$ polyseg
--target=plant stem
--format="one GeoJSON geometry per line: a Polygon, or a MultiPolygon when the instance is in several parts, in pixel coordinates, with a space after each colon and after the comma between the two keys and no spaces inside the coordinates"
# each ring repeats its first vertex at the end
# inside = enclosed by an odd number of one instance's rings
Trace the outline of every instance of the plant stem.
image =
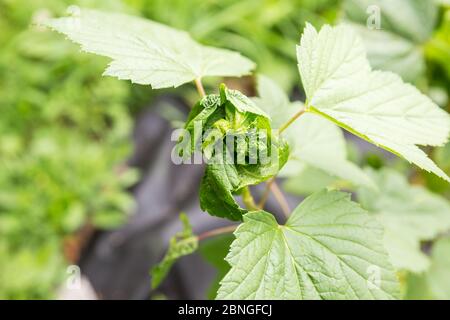
{"type": "Polygon", "coordinates": [[[247,186],[242,189],[242,199],[244,203],[247,208],[248,209],[252,211],[258,210],[259,208],[256,204],[248,186],[247,186]]]}
{"type": "Polygon", "coordinates": [[[282,192],[278,186],[275,180],[274,180],[270,187],[271,190],[280,206],[285,217],[288,218],[291,211],[291,210],[287,201],[282,192]]]}
{"type": "Polygon", "coordinates": [[[258,205],[259,209],[263,209],[266,202],[270,193],[270,188],[271,184],[275,181],[275,177],[273,177],[266,182],[266,186],[264,190],[263,194],[258,205]]]}
{"type": "Polygon", "coordinates": [[[284,124],[280,127],[278,132],[281,134],[281,133],[285,130],[298,118],[307,111],[305,110],[307,109],[302,109],[298,112],[284,124]]]}
{"type": "MultiPolygon", "coordinates": [[[[291,211],[287,202],[283,194],[278,186],[275,181],[276,176],[267,181],[266,186],[261,199],[258,205],[258,209],[263,209],[266,202],[268,198],[270,191],[272,191],[284,214],[287,217],[291,211]]],[[[278,133],[281,134],[285,130],[296,120],[307,111],[307,106],[299,111],[284,124],[280,127],[278,133]]]]}
{"type": "Polygon", "coordinates": [[[198,236],[198,241],[201,241],[206,239],[212,237],[224,234],[233,232],[237,227],[237,225],[229,225],[231,226],[227,226],[214,229],[207,231],[199,235],[198,236]]]}
{"type": "Polygon", "coordinates": [[[198,78],[194,80],[197,90],[200,96],[203,97],[206,95],[205,91],[200,78],[198,78]]]}
{"type": "Polygon", "coordinates": [[[275,180],[275,177],[272,177],[271,179],[266,182],[266,186],[261,199],[258,205],[259,209],[263,209],[266,202],[271,191],[274,195],[276,200],[279,204],[285,216],[288,217],[291,211],[287,201],[277,184],[275,180]]]}

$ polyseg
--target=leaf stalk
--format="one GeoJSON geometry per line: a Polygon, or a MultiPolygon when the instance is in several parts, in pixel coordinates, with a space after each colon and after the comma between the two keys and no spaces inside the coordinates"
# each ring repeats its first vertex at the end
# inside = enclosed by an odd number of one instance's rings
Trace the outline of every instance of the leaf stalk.
{"type": "Polygon", "coordinates": [[[285,130],[296,120],[307,111],[306,109],[302,109],[299,111],[291,118],[284,124],[279,128],[279,134],[280,134],[285,130]]]}
{"type": "Polygon", "coordinates": [[[198,241],[200,241],[216,236],[224,234],[231,233],[237,228],[237,225],[229,225],[231,226],[227,226],[214,229],[207,231],[199,235],[198,236],[198,241]]]}
{"type": "Polygon", "coordinates": [[[242,199],[245,205],[249,210],[254,211],[259,210],[259,208],[256,204],[248,186],[247,186],[242,189],[242,199]]]}
{"type": "Polygon", "coordinates": [[[203,86],[201,80],[201,78],[198,78],[194,80],[194,82],[196,86],[198,92],[201,97],[207,96],[206,95],[206,94],[203,86]]]}

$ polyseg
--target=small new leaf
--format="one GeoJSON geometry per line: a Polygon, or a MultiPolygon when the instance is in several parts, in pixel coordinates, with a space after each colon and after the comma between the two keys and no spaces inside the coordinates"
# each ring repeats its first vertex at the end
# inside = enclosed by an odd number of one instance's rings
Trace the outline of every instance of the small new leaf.
{"type": "Polygon", "coordinates": [[[272,214],[264,211],[254,211],[244,215],[244,221],[235,232],[236,239],[233,243],[226,259],[231,264],[231,269],[221,282],[221,286],[218,293],[218,299],[390,299],[399,297],[399,289],[396,274],[383,247],[383,229],[375,219],[371,217],[358,205],[350,200],[350,194],[334,191],[322,191],[307,198],[295,209],[285,225],[278,225],[272,214]]]}
{"type": "Polygon", "coordinates": [[[305,28],[300,44],[297,48],[298,66],[307,98],[306,107],[308,111],[321,115],[360,137],[400,156],[422,168],[448,181],[450,179],[417,145],[441,146],[447,141],[450,130],[450,119],[449,115],[411,85],[404,83],[400,77],[390,72],[372,71],[366,56],[364,46],[354,30],[347,26],[331,27],[327,25],[322,28],[319,33],[309,23],[305,28]]]}
{"type": "Polygon", "coordinates": [[[136,17],[115,13],[107,13],[99,11],[79,8],[73,16],[48,20],[45,25],[65,35],[74,42],[80,44],[84,51],[108,57],[113,59],[104,73],[106,75],[128,80],[138,84],[151,85],[154,89],[178,86],[196,79],[208,76],[241,76],[249,73],[255,66],[253,62],[237,53],[227,50],[204,46],[196,42],[186,33],[152,21],[136,17]]]}
{"type": "Polygon", "coordinates": [[[188,255],[196,251],[198,247],[198,240],[197,236],[193,234],[191,226],[185,213],[180,214],[180,219],[183,225],[183,230],[172,237],[170,241],[168,250],[162,261],[157,265],[153,267],[151,271],[152,281],[152,288],[157,288],[167,275],[170,269],[174,263],[177,259],[183,256],[188,255]]]}

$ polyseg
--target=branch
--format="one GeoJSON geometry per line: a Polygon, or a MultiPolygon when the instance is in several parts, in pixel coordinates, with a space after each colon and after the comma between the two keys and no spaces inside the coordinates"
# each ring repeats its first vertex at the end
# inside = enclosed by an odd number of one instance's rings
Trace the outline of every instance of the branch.
{"type": "Polygon", "coordinates": [[[266,202],[271,191],[274,195],[276,200],[279,204],[285,216],[288,217],[291,211],[287,201],[277,184],[275,180],[275,177],[273,177],[267,181],[266,186],[258,206],[259,209],[263,209],[266,202]]]}
{"type": "Polygon", "coordinates": [[[307,109],[302,109],[298,112],[284,124],[279,128],[279,134],[280,134],[285,130],[298,118],[307,111],[305,110],[307,109]]]}
{"type": "MultiPolygon", "coordinates": [[[[287,202],[283,194],[278,186],[275,181],[275,176],[266,182],[266,186],[261,199],[258,205],[259,209],[263,209],[266,202],[268,198],[270,191],[272,191],[284,214],[287,217],[291,211],[287,202]]],[[[293,116],[284,124],[280,127],[278,133],[281,134],[285,130],[296,120],[307,111],[308,107],[305,107],[300,110],[293,116]]]]}
{"type": "Polygon", "coordinates": [[[291,210],[287,201],[282,192],[275,181],[273,181],[273,182],[270,186],[270,188],[281,208],[286,218],[288,218],[291,211],[291,210]]]}
{"type": "Polygon", "coordinates": [[[237,227],[237,225],[229,225],[231,226],[227,226],[214,229],[207,231],[199,235],[198,236],[198,241],[201,241],[206,239],[212,237],[224,234],[233,232],[237,227]]]}
{"type": "Polygon", "coordinates": [[[247,186],[242,189],[242,199],[247,209],[252,211],[259,210],[259,208],[256,204],[248,186],[247,186]]]}
{"type": "Polygon", "coordinates": [[[275,177],[273,177],[266,182],[266,186],[264,190],[263,194],[258,205],[259,209],[263,209],[266,202],[270,193],[270,188],[271,184],[275,181],[275,177]]]}
{"type": "Polygon", "coordinates": [[[206,94],[200,78],[198,78],[194,80],[194,82],[196,86],[198,92],[201,97],[207,96],[206,95],[206,94]]]}

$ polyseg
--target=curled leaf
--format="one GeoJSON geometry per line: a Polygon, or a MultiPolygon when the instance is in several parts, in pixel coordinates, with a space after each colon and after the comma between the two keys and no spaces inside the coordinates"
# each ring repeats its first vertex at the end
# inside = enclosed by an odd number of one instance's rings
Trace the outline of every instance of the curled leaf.
{"type": "Polygon", "coordinates": [[[232,220],[240,220],[247,210],[240,207],[234,197],[240,194],[243,188],[265,181],[276,174],[286,162],[289,154],[289,146],[285,140],[272,131],[269,117],[250,99],[238,91],[227,89],[223,84],[220,89],[220,94],[206,96],[194,107],[189,116],[185,127],[189,135],[188,148],[183,148],[183,156],[189,156],[196,151],[200,151],[207,162],[207,167],[200,188],[200,204],[202,209],[213,215],[228,218],[232,220]]]}

